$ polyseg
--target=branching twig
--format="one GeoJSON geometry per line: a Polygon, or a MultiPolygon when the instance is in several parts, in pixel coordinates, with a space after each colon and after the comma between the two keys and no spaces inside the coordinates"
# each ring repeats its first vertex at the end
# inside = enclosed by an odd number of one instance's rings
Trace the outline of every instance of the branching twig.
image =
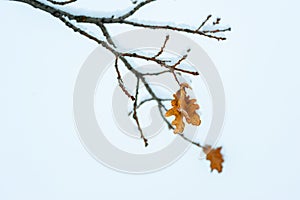
{"type": "MultiPolygon", "coordinates": [[[[67,17],[70,20],[75,20],[76,22],[83,23],[89,23],[98,25],[102,23],[103,24],[112,24],[112,23],[132,25],[132,26],[139,27],[154,29],[161,29],[170,30],[189,33],[196,34],[210,38],[216,39],[219,40],[224,40],[227,38],[208,34],[200,30],[203,26],[201,26],[197,29],[195,30],[187,28],[182,28],[174,26],[166,25],[151,25],[127,20],[128,17],[132,15],[141,8],[146,5],[156,0],[147,0],[143,2],[140,3],[136,6],[129,12],[119,17],[115,18],[114,16],[110,17],[94,17],[82,15],[75,15],[53,7],[47,5],[40,2],[36,0],[9,0],[12,1],[23,2],[28,4],[34,7],[49,13],[56,17],[61,16],[67,17]]],[[[207,19],[201,24],[205,24],[208,20],[207,19]]]]}
{"type": "Polygon", "coordinates": [[[109,34],[108,30],[107,29],[103,23],[98,23],[98,25],[100,28],[103,34],[107,40],[109,44],[111,44],[115,49],[116,47],[116,46],[113,41],[109,34]]]}
{"type": "MultiPolygon", "coordinates": [[[[149,98],[147,99],[146,99],[142,101],[137,105],[137,109],[138,109],[144,104],[150,101],[156,100],[153,98],[149,98]]],[[[160,101],[170,101],[173,99],[160,99],[160,101]]],[[[129,117],[133,112],[134,111],[130,111],[128,114],[129,117]]],[[[167,111],[166,107],[163,108],[167,111]]]]}
{"type": "MultiPolygon", "coordinates": [[[[35,0],[9,0],[12,1],[21,2],[25,3],[50,14],[64,23],[68,27],[74,31],[99,44],[109,51],[116,57],[115,64],[115,68],[117,75],[117,79],[120,87],[126,95],[134,101],[133,110],[133,116],[146,147],[148,144],[147,140],[144,136],[137,114],[137,109],[143,104],[149,101],[156,101],[161,116],[168,126],[169,129],[175,129],[165,117],[163,109],[167,110],[163,103],[164,99],[159,98],[155,93],[145,78],[145,76],[158,75],[165,73],[172,73],[178,84],[179,84],[175,71],[177,71],[193,75],[199,75],[199,73],[178,68],[181,63],[187,58],[187,54],[182,56],[175,64],[171,65],[168,60],[159,59],[159,56],[162,55],[165,49],[170,36],[167,36],[160,50],[155,55],[151,57],[140,55],[136,53],[129,53],[119,52],[106,27],[107,24],[125,24],[138,27],[153,29],[163,29],[195,34],[219,40],[225,40],[226,38],[213,34],[221,32],[226,32],[231,30],[230,28],[209,30],[203,30],[205,25],[211,17],[211,15],[208,16],[197,29],[181,28],[181,27],[166,25],[154,25],[130,21],[128,18],[136,13],[141,8],[150,3],[156,0],[146,0],[136,5],[128,12],[118,17],[98,17],[93,17],[85,15],[78,15],[70,13],[35,0]],[[167,69],[164,71],[153,73],[142,73],[135,69],[127,60],[128,57],[133,58],[143,59],[147,61],[152,61],[167,69]],[[135,97],[131,95],[124,85],[119,69],[118,62],[119,61],[123,62],[128,71],[134,74],[137,79],[136,92],[135,97]],[[105,37],[106,40],[102,40],[79,28],[77,23],[85,23],[97,25],[105,37]],[[142,101],[139,105],[137,104],[138,100],[139,88],[140,82],[144,85],[151,97],[151,98],[142,101]]],[[[61,2],[54,0],[46,0],[55,5],[59,5],[63,6],[77,1],[75,0],[69,0],[61,2]]],[[[201,148],[205,148],[198,143],[194,142],[183,135],[181,135],[185,140],[201,148]]],[[[220,18],[217,18],[213,25],[220,24],[220,18]]],[[[133,3],[135,4],[138,2],[134,0],[133,3]]]]}
{"type": "MultiPolygon", "coordinates": [[[[188,33],[195,34],[203,36],[214,39],[219,40],[226,40],[226,38],[225,37],[210,35],[198,30],[194,30],[186,28],[182,28],[174,26],[166,25],[150,25],[137,22],[134,22],[126,20],[119,20],[121,21],[116,21],[121,24],[126,24],[131,25],[137,27],[147,28],[154,29],[160,29],[171,30],[175,31],[188,33]]],[[[114,22],[115,24],[115,21],[114,22]]]]}
{"type": "Polygon", "coordinates": [[[182,63],[181,62],[187,58],[187,55],[182,56],[174,65],[168,65],[167,63],[168,61],[158,59],[154,57],[150,57],[142,55],[135,53],[122,53],[121,55],[124,57],[129,57],[142,59],[148,61],[152,61],[170,70],[170,72],[175,71],[180,71],[184,73],[195,75],[199,75],[199,73],[197,72],[185,70],[177,68],[178,65],[182,63]]]}

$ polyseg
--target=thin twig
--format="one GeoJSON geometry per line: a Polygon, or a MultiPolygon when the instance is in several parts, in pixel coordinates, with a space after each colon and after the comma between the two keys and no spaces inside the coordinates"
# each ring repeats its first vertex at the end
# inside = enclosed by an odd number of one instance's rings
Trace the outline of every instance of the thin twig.
{"type": "Polygon", "coordinates": [[[134,96],[131,95],[124,85],[123,81],[122,80],[118,80],[119,86],[127,97],[128,97],[133,101],[135,101],[136,100],[134,96]]]}
{"type": "Polygon", "coordinates": [[[163,45],[158,53],[154,56],[152,57],[155,58],[156,58],[160,56],[163,52],[170,37],[171,36],[167,35],[163,44],[163,45]]]}
{"type": "Polygon", "coordinates": [[[72,0],[60,2],[61,1],[47,0],[49,2],[55,5],[64,5],[72,3],[78,1],[76,0],[72,0]]]}
{"type": "Polygon", "coordinates": [[[208,15],[207,17],[202,23],[196,30],[197,31],[199,31],[207,22],[212,16],[213,15],[208,15]]]}
{"type": "Polygon", "coordinates": [[[147,0],[138,4],[132,9],[127,13],[119,17],[118,18],[118,19],[122,19],[123,20],[131,16],[137,11],[144,6],[152,2],[157,1],[155,0],[147,0]]]}
{"type": "Polygon", "coordinates": [[[182,56],[174,65],[168,65],[165,60],[161,60],[153,57],[150,57],[142,55],[135,53],[122,53],[121,55],[124,57],[130,57],[142,59],[148,61],[152,61],[170,70],[171,74],[173,70],[174,71],[180,71],[184,73],[195,75],[199,75],[199,73],[197,72],[191,71],[180,69],[175,66],[178,66],[184,60],[186,59],[187,55],[182,56]]]}
{"type": "Polygon", "coordinates": [[[114,64],[117,75],[117,79],[119,80],[122,79],[121,76],[118,66],[118,58],[116,55],[115,62],[115,66],[114,64]]]}
{"type": "Polygon", "coordinates": [[[213,33],[224,32],[231,31],[231,28],[224,28],[226,29],[222,29],[208,30],[204,30],[203,33],[213,33]]]}
{"type": "Polygon", "coordinates": [[[196,72],[191,71],[178,68],[173,69],[176,71],[184,72],[183,73],[191,74],[196,76],[199,75],[199,72],[195,71],[196,72]]]}
{"type": "Polygon", "coordinates": [[[136,91],[134,104],[133,107],[133,117],[136,122],[138,129],[141,135],[141,137],[143,140],[146,148],[148,145],[148,144],[147,140],[144,135],[143,132],[142,128],[141,128],[137,114],[137,105],[139,90],[140,79],[138,76],[137,78],[136,91]]]}
{"type": "Polygon", "coordinates": [[[165,73],[169,73],[172,71],[168,70],[164,70],[164,71],[149,73],[143,73],[142,76],[157,76],[165,73]]]}
{"type": "Polygon", "coordinates": [[[133,101],[135,100],[135,97],[131,95],[129,91],[128,91],[124,85],[120,72],[118,66],[118,57],[116,57],[115,62],[115,69],[117,74],[117,78],[118,80],[119,86],[125,94],[127,96],[133,101]]]}
{"type": "Polygon", "coordinates": [[[183,57],[179,59],[174,65],[170,66],[170,67],[174,69],[179,65],[183,62],[181,61],[184,61],[187,57],[187,55],[183,55],[185,56],[181,56],[183,57]]]}
{"type": "Polygon", "coordinates": [[[203,146],[199,143],[195,142],[188,138],[183,134],[179,134],[183,139],[196,146],[202,148],[204,148],[204,146],[203,146]]]}
{"type": "Polygon", "coordinates": [[[220,40],[226,40],[226,38],[224,37],[222,37],[211,35],[204,33],[201,31],[194,30],[186,28],[182,28],[168,25],[151,25],[135,22],[130,21],[126,20],[122,20],[117,22],[121,24],[126,24],[131,25],[137,27],[147,28],[152,29],[160,29],[171,30],[180,32],[184,32],[188,33],[195,34],[208,37],[209,38],[215,39],[219,41],[220,40]]]}

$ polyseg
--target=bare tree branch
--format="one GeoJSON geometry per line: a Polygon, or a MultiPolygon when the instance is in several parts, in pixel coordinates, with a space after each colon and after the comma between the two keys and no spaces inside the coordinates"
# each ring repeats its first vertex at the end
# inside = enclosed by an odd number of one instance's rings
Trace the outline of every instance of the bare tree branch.
{"type": "Polygon", "coordinates": [[[126,24],[131,25],[137,27],[147,28],[152,29],[160,29],[171,30],[175,31],[182,32],[190,33],[199,35],[214,39],[219,40],[226,40],[226,38],[225,37],[221,37],[207,34],[203,32],[198,30],[194,30],[186,28],[182,28],[168,25],[149,25],[137,22],[135,22],[124,20],[122,20],[117,23],[124,24],[126,24]]]}
{"type": "Polygon", "coordinates": [[[132,25],[132,26],[139,27],[154,29],[161,29],[170,30],[195,34],[219,40],[226,40],[226,38],[205,33],[198,28],[198,29],[194,30],[186,28],[182,28],[174,26],[166,25],[150,25],[126,20],[126,18],[130,16],[140,9],[142,7],[156,0],[147,0],[139,4],[131,11],[127,13],[122,16],[116,18],[112,17],[94,17],[82,15],[75,15],[56,8],[47,5],[35,0],[11,0],[9,1],[13,1],[22,2],[28,4],[34,7],[49,13],[54,16],[57,17],[61,16],[61,17],[65,16],[66,17],[70,20],[75,20],[76,22],[85,23],[90,23],[98,25],[107,23],[108,24],[112,24],[112,23],[132,25]]]}
{"type": "MultiPolygon", "coordinates": [[[[193,75],[200,75],[196,72],[178,68],[182,62],[188,57],[188,52],[180,58],[172,65],[171,65],[169,60],[158,59],[160,55],[162,55],[166,48],[167,43],[171,37],[166,36],[165,40],[159,51],[152,57],[141,55],[135,53],[119,52],[107,29],[106,25],[111,24],[122,24],[151,29],[162,29],[194,34],[218,40],[224,40],[227,38],[216,35],[216,33],[231,31],[231,28],[203,30],[206,24],[212,16],[210,15],[205,19],[197,29],[181,28],[181,27],[166,25],[154,25],[126,20],[131,16],[135,14],[138,10],[156,0],[146,0],[136,5],[128,12],[118,17],[93,17],[85,15],[76,15],[51,6],[35,0],[9,0],[11,1],[22,2],[40,10],[45,11],[61,21],[72,30],[93,41],[102,46],[109,51],[116,57],[115,62],[115,68],[119,85],[123,92],[134,102],[133,109],[133,118],[135,119],[138,129],[145,144],[147,146],[148,142],[144,135],[137,115],[137,111],[140,106],[150,101],[156,101],[160,114],[170,130],[175,128],[171,124],[165,117],[163,112],[167,110],[162,102],[171,99],[162,99],[157,96],[147,81],[145,76],[157,76],[166,73],[171,73],[178,84],[180,84],[175,71],[193,75]],[[127,58],[136,58],[154,62],[163,67],[167,69],[166,70],[154,73],[141,73],[128,62],[127,58]],[[135,95],[133,97],[126,88],[121,76],[118,64],[119,61],[123,62],[128,71],[134,74],[137,79],[135,95]],[[97,25],[100,29],[105,38],[105,40],[100,39],[79,28],[79,23],[85,23],[97,25]],[[151,97],[138,103],[139,85],[142,83],[151,97]]],[[[75,0],[69,0],[60,2],[55,0],[46,0],[54,5],[61,5],[63,6],[77,1],[75,0]]],[[[185,140],[201,148],[205,148],[203,146],[187,138],[183,135],[179,135],[185,140]]],[[[221,19],[217,18],[213,25],[219,24],[221,19]]],[[[137,1],[133,0],[133,4],[137,4],[137,1]]]]}

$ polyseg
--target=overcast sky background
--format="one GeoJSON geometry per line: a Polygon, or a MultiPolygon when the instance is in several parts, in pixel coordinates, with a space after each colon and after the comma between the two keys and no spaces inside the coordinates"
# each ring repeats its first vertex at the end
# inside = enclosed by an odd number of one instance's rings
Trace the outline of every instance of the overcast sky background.
{"type": "MultiPolygon", "coordinates": [[[[222,23],[230,25],[233,30],[228,36],[228,41],[220,42],[192,35],[187,35],[204,48],[215,63],[223,80],[227,99],[227,116],[223,134],[219,144],[224,146],[225,159],[224,172],[220,174],[210,172],[208,163],[197,159],[198,149],[192,147],[181,159],[171,166],[159,172],[143,175],[133,175],[116,172],[100,164],[89,155],[81,144],[74,127],[72,101],[75,80],[82,64],[90,53],[98,46],[94,43],[68,29],[61,23],[48,14],[23,4],[1,0],[0,5],[0,91],[0,135],[0,199],[10,200],[25,199],[31,200],[44,199],[76,199],[141,199],[145,200],[162,199],[250,199],[285,199],[295,200],[300,198],[298,189],[300,180],[299,140],[300,98],[299,90],[300,82],[299,55],[300,35],[299,20],[299,1],[294,0],[278,1],[267,0],[263,1],[213,0],[209,1],[187,0],[165,0],[149,5],[135,15],[134,18],[162,22],[182,23],[197,26],[209,13],[222,18],[222,23]]],[[[124,10],[131,6],[130,0],[118,0],[114,1],[102,0],[79,0],[73,7],[82,9],[86,12],[124,10]]],[[[114,35],[132,29],[121,25],[113,25],[110,29],[114,35]]]]}

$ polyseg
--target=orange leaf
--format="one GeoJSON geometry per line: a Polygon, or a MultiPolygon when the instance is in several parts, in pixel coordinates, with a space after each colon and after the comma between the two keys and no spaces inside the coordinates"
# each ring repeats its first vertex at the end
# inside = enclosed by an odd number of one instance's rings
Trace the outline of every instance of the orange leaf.
{"type": "Polygon", "coordinates": [[[186,95],[185,87],[186,88],[192,88],[186,83],[182,83],[179,90],[173,95],[175,99],[171,101],[172,108],[166,112],[165,116],[168,117],[174,115],[175,119],[172,121],[172,125],[175,125],[176,127],[174,131],[175,135],[177,133],[182,133],[185,127],[185,123],[183,122],[183,118],[185,118],[187,123],[192,125],[199,126],[201,123],[200,116],[195,112],[200,108],[198,104],[195,103],[197,99],[190,99],[190,97],[186,95]]]}
{"type": "Polygon", "coordinates": [[[223,155],[222,156],[221,151],[222,147],[220,147],[216,149],[212,149],[211,146],[207,146],[204,149],[205,154],[206,152],[206,159],[210,161],[210,163],[211,171],[216,170],[220,173],[221,173],[223,168],[222,163],[224,162],[223,155]]]}

